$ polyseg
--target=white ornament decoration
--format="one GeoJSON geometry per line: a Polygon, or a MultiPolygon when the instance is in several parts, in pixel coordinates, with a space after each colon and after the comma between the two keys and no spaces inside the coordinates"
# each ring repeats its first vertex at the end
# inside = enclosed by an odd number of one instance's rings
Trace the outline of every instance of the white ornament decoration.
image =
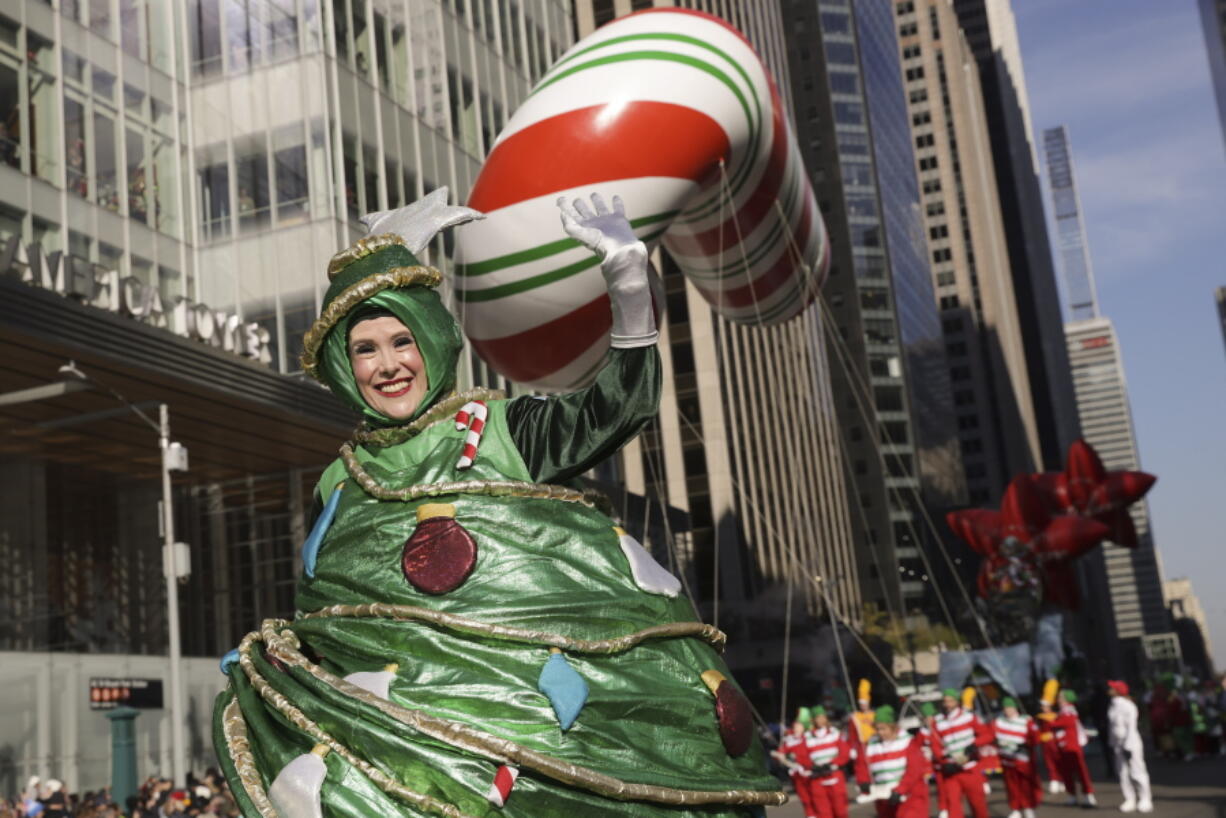
{"type": "Polygon", "coordinates": [[[675,598],[681,590],[681,582],[657,562],[643,546],[623,529],[615,527],[621,549],[629,562],[633,578],[637,586],[644,591],[675,598]]]}

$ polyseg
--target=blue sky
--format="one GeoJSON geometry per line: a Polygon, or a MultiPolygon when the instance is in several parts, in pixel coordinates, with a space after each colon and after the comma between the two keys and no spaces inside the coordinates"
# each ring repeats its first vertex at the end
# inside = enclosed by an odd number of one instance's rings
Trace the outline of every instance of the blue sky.
{"type": "Polygon", "coordinates": [[[1214,99],[1196,0],[1014,0],[1037,146],[1043,129],[1060,124],[1068,126],[1102,313],[1113,319],[1120,337],[1143,468],[1160,477],[1150,495],[1152,522],[1166,577],[1190,577],[1208,616],[1218,668],[1226,667],[1226,490],[1226,352],[1214,305],[1213,290],[1226,282],[1226,147],[1214,99]]]}

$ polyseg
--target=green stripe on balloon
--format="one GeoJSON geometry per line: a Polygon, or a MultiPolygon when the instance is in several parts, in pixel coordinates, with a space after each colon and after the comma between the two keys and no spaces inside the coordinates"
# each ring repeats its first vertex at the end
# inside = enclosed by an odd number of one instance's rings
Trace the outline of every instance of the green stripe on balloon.
{"type": "MultiPolygon", "coordinates": [[[[702,40],[685,35],[650,32],[608,39],[563,58],[551,68],[533,94],[553,81],[555,72],[562,66],[598,49],[629,42],[654,40],[678,42],[705,49],[717,55],[735,69],[740,75],[753,97],[753,110],[759,113],[759,119],[756,123],[751,117],[750,122],[751,136],[749,141],[753,148],[747,153],[750,159],[756,155],[761,128],[760,116],[762,108],[756,86],[741,64],[724,51],[702,40]]],[[[718,202],[713,203],[706,211],[700,209],[708,204],[700,201],[690,209],[695,210],[682,221],[686,223],[701,220],[718,208],[718,202]]],[[[739,192],[740,185],[734,181],[735,192],[739,192]]]]}
{"type": "MultiPolygon", "coordinates": [[[[483,275],[513,266],[539,260],[578,247],[579,242],[568,238],[509,254],[469,264],[456,265],[455,274],[459,276],[472,277],[483,275]]],[[[673,210],[634,219],[630,221],[631,227],[636,228],[671,219],[680,211],[673,210]]]]}
{"type": "MultiPolygon", "coordinates": [[[[553,270],[516,281],[481,289],[456,289],[457,299],[469,304],[495,300],[529,291],[570,277],[599,264],[599,259],[593,255],[580,261],[553,270]]],[[[665,231],[661,230],[640,238],[645,242],[651,242],[665,231]]]]}

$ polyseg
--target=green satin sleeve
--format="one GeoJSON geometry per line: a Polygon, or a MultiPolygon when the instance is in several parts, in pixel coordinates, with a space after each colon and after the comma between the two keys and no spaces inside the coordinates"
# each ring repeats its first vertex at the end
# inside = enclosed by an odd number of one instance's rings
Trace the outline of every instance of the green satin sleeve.
{"type": "Polygon", "coordinates": [[[564,482],[579,475],[603,461],[632,439],[658,411],[662,384],[661,363],[657,348],[653,346],[611,350],[604,366],[592,384],[575,392],[546,398],[524,396],[508,402],[506,414],[510,435],[535,481],[548,483],[564,482]]]}

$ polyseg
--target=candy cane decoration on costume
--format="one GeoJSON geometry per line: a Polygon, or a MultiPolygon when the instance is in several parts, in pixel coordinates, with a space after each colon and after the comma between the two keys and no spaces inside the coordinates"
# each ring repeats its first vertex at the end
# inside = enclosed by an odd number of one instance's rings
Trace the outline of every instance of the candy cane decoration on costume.
{"type": "Polygon", "coordinates": [[[727,319],[746,324],[775,324],[801,313],[815,297],[829,265],[829,246],[806,172],[773,80],[747,40],[727,22],[702,12],[671,8],[641,11],[612,21],[575,45],[547,73],[504,128],[474,184],[468,204],[488,217],[459,231],[455,285],[466,332],[478,353],[507,378],[546,389],[567,389],[586,382],[598,368],[607,349],[611,317],[605,285],[595,256],[559,231],[556,198],[620,194],[638,236],[651,246],[660,241],[706,300],[727,319]]]}
{"type": "Polygon", "coordinates": [[[497,807],[503,807],[513,788],[519,773],[518,768],[504,765],[499,767],[487,795],[487,799],[497,807]]]}
{"type": "Polygon", "coordinates": [[[464,470],[470,468],[476,457],[478,448],[485,424],[488,412],[488,406],[483,401],[469,401],[455,415],[456,429],[461,431],[467,428],[468,432],[462,454],[457,463],[457,469],[464,470]]]}

